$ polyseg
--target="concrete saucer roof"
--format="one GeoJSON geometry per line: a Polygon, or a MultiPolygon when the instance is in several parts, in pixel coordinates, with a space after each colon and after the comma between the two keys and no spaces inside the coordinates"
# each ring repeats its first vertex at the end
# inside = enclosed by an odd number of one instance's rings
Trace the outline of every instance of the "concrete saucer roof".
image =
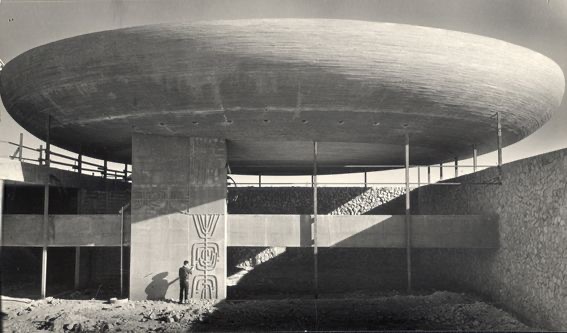
{"type": "Polygon", "coordinates": [[[410,135],[412,164],[432,164],[471,156],[473,144],[483,153],[496,149],[495,114],[501,113],[504,146],[517,142],[542,126],[561,103],[564,91],[564,76],[558,65],[546,57],[531,50],[495,39],[464,33],[416,26],[343,20],[303,19],[258,19],[153,25],[106,31],[69,38],[32,49],[9,61],[0,74],[0,93],[6,109],[17,122],[39,138],[45,139],[47,114],[52,116],[52,141],[55,145],[90,156],[118,162],[131,162],[131,133],[217,137],[227,138],[229,146],[228,158],[232,171],[237,173],[298,174],[311,172],[312,140],[320,141],[320,173],[356,171],[343,166],[351,164],[402,164],[404,132],[410,135]]]}

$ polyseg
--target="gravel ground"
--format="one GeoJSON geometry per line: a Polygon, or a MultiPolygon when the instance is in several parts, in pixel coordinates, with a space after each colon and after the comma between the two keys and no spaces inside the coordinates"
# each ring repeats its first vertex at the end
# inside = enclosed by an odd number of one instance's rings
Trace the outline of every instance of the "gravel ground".
{"type": "Polygon", "coordinates": [[[313,330],[429,330],[522,331],[533,331],[537,329],[526,326],[509,314],[470,295],[447,292],[436,292],[426,295],[372,295],[352,294],[315,300],[306,298],[298,299],[224,301],[218,304],[202,301],[193,301],[189,304],[180,305],[171,301],[132,301],[116,304],[98,300],[69,300],[49,298],[45,300],[28,302],[24,299],[14,299],[2,298],[3,326],[5,332],[34,332],[44,330],[59,332],[170,332],[197,331],[250,331],[287,330],[298,331],[313,330]]]}

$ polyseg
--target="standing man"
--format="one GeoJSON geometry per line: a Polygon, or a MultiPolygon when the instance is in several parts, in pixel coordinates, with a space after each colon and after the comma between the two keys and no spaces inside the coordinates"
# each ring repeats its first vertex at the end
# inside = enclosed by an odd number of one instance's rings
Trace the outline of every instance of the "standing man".
{"type": "Polygon", "coordinates": [[[183,263],[183,266],[179,268],[180,293],[179,300],[179,304],[187,303],[188,299],[189,285],[189,278],[192,273],[193,267],[194,266],[189,266],[189,261],[185,260],[183,263]]]}

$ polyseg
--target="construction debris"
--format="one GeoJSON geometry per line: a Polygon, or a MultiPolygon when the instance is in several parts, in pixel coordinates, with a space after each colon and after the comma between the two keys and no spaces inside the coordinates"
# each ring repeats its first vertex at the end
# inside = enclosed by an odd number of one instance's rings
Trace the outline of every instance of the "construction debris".
{"type": "Polygon", "coordinates": [[[533,329],[523,324],[509,314],[470,295],[447,292],[436,292],[428,295],[398,295],[370,296],[362,294],[347,294],[342,298],[320,299],[316,302],[312,299],[300,299],[225,301],[215,304],[209,301],[192,300],[189,305],[165,301],[129,301],[122,304],[110,301],[69,300],[53,299],[28,303],[20,302],[8,302],[2,306],[7,315],[3,321],[5,332],[25,332],[39,330],[63,332],[176,332],[192,330],[203,331],[226,331],[243,330],[247,331],[290,330],[414,330],[524,331],[533,329]]]}

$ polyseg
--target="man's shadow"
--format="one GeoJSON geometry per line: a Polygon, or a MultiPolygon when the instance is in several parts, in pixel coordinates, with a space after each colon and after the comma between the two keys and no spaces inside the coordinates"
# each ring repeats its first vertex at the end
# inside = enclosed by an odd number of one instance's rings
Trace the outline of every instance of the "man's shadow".
{"type": "Polygon", "coordinates": [[[169,283],[166,278],[168,274],[168,272],[157,273],[152,279],[152,282],[146,287],[145,291],[147,295],[147,300],[164,300],[168,289],[170,285],[179,280],[179,278],[174,279],[169,283]]]}

